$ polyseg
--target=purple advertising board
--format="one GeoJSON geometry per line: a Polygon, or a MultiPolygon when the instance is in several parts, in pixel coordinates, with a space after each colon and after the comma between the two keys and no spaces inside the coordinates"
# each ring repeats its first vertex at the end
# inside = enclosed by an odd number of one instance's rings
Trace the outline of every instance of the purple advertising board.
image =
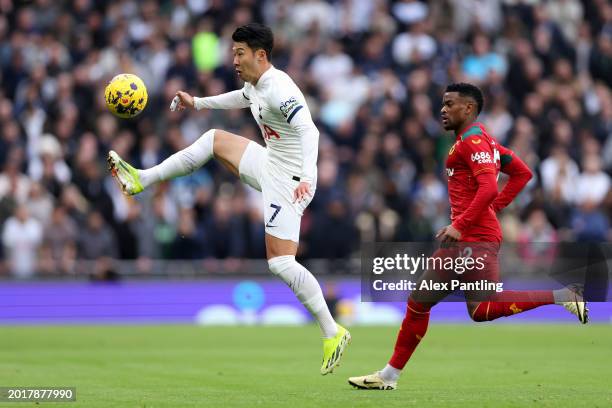
{"type": "MultiPolygon", "coordinates": [[[[302,324],[310,321],[310,317],[284,283],[274,280],[250,280],[229,279],[225,280],[161,281],[124,281],[109,283],[51,281],[45,282],[0,282],[0,325],[38,324],[134,324],[189,323],[216,325],[251,324],[302,324]]],[[[324,291],[333,298],[336,312],[339,318],[348,324],[398,324],[403,316],[405,303],[369,303],[360,301],[360,282],[357,278],[323,282],[324,291]]],[[[500,322],[574,322],[575,318],[559,306],[553,305],[542,307],[500,322]]],[[[431,315],[432,321],[447,322],[466,322],[470,320],[464,303],[459,302],[449,302],[436,305],[431,315]]],[[[591,322],[612,323],[612,303],[590,303],[591,322]]]]}

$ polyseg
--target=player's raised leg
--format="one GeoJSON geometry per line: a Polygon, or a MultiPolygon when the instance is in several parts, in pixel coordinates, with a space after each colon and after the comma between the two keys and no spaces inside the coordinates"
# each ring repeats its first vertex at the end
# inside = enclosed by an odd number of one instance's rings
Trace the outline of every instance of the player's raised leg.
{"type": "Polygon", "coordinates": [[[492,295],[487,301],[470,301],[468,293],[466,296],[468,312],[473,320],[478,322],[491,321],[501,317],[510,316],[530,310],[545,305],[554,304],[562,306],[571,313],[576,316],[582,324],[588,323],[588,312],[587,303],[583,297],[582,288],[576,285],[572,285],[560,290],[506,291],[492,295]]]}
{"type": "Polygon", "coordinates": [[[110,171],[126,194],[131,195],[138,194],[148,187],[159,182],[190,174],[204,165],[213,157],[217,159],[238,176],[238,167],[245,150],[250,141],[244,137],[221,130],[212,129],[206,132],[191,145],[169,157],[161,163],[149,169],[136,169],[124,160],[114,151],[109,151],[108,160],[110,171]]]}
{"type": "Polygon", "coordinates": [[[323,359],[320,371],[324,375],[332,372],[338,365],[343,354],[351,339],[350,332],[336,323],[330,312],[319,284],[315,277],[302,265],[296,261],[295,257],[299,243],[289,239],[282,239],[266,233],[265,238],[269,267],[271,272],[282,279],[289,287],[304,306],[318,323],[323,337],[323,359]]]}

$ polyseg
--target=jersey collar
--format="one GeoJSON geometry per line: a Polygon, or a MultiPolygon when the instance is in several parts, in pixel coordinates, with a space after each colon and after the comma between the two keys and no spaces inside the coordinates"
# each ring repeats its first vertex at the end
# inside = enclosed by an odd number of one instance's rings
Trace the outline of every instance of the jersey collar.
{"type": "Polygon", "coordinates": [[[255,86],[256,89],[260,89],[265,85],[263,85],[267,77],[271,76],[273,72],[275,69],[273,65],[269,65],[271,66],[262,74],[258,80],[256,85],[255,86]]]}
{"type": "Polygon", "coordinates": [[[456,136],[456,140],[459,141],[460,141],[465,132],[471,128],[475,126],[476,126],[482,129],[482,125],[480,122],[476,121],[471,123],[462,129],[456,136]]]}

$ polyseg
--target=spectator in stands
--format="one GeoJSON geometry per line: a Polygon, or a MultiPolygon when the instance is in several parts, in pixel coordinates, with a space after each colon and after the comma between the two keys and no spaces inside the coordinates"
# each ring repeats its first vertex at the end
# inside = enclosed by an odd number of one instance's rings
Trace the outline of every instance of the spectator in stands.
{"type": "Polygon", "coordinates": [[[507,71],[507,64],[503,56],[491,50],[490,39],[484,35],[480,34],[474,36],[472,43],[472,54],[467,55],[463,62],[462,66],[463,72],[467,79],[477,83],[481,83],[487,79],[490,75],[496,75],[503,78],[507,71]]]}
{"type": "Polygon", "coordinates": [[[30,187],[29,196],[27,201],[24,205],[27,207],[29,214],[44,226],[49,223],[54,206],[54,201],[52,197],[39,182],[33,182],[30,187]]]}
{"type": "Polygon", "coordinates": [[[68,214],[65,207],[58,205],[53,211],[50,222],[44,227],[43,234],[43,246],[49,250],[47,262],[48,262],[47,269],[49,273],[72,273],[74,269],[74,265],[77,254],[77,242],[79,238],[79,229],[77,224],[68,214]]]}
{"type": "Polygon", "coordinates": [[[21,278],[30,278],[37,272],[37,252],[40,246],[42,239],[42,224],[34,218],[29,215],[27,208],[23,205],[19,205],[16,209],[13,216],[8,218],[5,223],[2,234],[2,241],[10,272],[14,277],[21,278]]]}
{"type": "Polygon", "coordinates": [[[572,203],[574,195],[574,187],[579,174],[579,170],[577,165],[569,156],[566,149],[563,146],[559,145],[553,148],[551,155],[542,162],[541,169],[542,184],[545,191],[554,202],[563,205],[572,203]]]}
{"type": "Polygon", "coordinates": [[[186,208],[182,208],[179,214],[178,225],[176,235],[169,254],[171,258],[178,259],[194,259],[203,258],[211,250],[204,245],[201,232],[197,228],[195,220],[195,214],[193,210],[186,208]]]}
{"type": "Polygon", "coordinates": [[[94,210],[89,213],[85,227],[80,230],[78,241],[78,254],[81,259],[94,260],[107,257],[112,258],[116,258],[118,254],[117,240],[111,228],[106,223],[101,213],[96,210],[94,210]]]}

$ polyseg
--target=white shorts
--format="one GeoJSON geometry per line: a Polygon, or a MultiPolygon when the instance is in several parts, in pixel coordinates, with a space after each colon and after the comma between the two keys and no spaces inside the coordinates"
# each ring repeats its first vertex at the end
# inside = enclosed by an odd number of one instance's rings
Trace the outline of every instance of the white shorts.
{"type": "Polygon", "coordinates": [[[266,165],[268,160],[266,148],[254,142],[250,142],[247,146],[239,164],[239,172],[241,180],[262,193],[264,204],[264,212],[265,232],[277,238],[299,242],[300,223],[303,212],[312,200],[315,189],[311,189],[311,195],[300,202],[293,203],[294,192],[300,182],[293,179],[294,175],[271,174],[266,165]]]}

